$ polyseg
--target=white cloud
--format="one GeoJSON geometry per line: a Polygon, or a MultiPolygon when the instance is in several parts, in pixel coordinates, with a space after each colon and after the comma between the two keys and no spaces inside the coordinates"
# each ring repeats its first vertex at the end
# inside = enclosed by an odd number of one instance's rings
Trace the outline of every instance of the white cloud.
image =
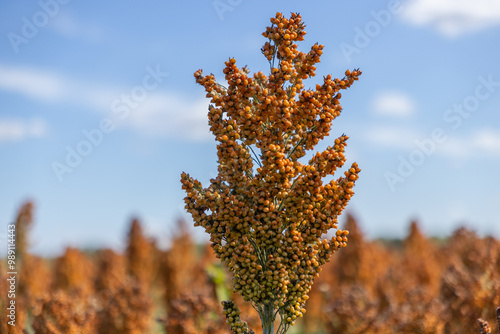
{"type": "Polygon", "coordinates": [[[437,152],[450,157],[461,159],[467,159],[480,157],[499,158],[500,156],[500,131],[485,128],[476,131],[466,136],[460,137],[451,137],[445,142],[439,146],[437,152]]]}
{"type": "Polygon", "coordinates": [[[95,108],[109,108],[109,102],[119,94],[120,90],[89,83],[85,84],[68,78],[56,72],[25,66],[8,66],[0,64],[0,90],[8,91],[23,95],[29,98],[44,101],[42,102],[58,103],[71,102],[95,108]]]}
{"type": "Polygon", "coordinates": [[[38,118],[33,118],[28,120],[14,119],[0,119],[0,143],[4,142],[13,141],[21,141],[30,138],[40,138],[46,136],[48,133],[48,127],[47,123],[43,120],[38,118]]]}
{"type": "MultiPolygon", "coordinates": [[[[440,143],[435,143],[435,148],[432,149],[431,155],[437,155],[462,161],[479,158],[500,158],[500,130],[488,128],[483,128],[462,136],[451,135],[445,132],[446,139],[440,143]]],[[[417,142],[426,142],[430,141],[430,137],[411,129],[407,128],[391,126],[373,126],[364,132],[366,142],[384,149],[397,149],[411,151],[419,148],[417,142]]]]}
{"type": "MultiPolygon", "coordinates": [[[[124,95],[130,96],[135,88],[141,88],[142,80],[137,81],[139,85],[127,87],[114,87],[76,81],[52,71],[44,71],[34,68],[5,66],[0,64],[0,90],[11,91],[29,98],[50,103],[71,103],[90,108],[107,115],[112,115],[112,102],[118,99],[122,99],[124,95]]],[[[153,90],[149,90],[144,100],[136,101],[137,107],[131,108],[129,116],[122,122],[142,134],[148,135],[200,140],[211,138],[209,131],[207,116],[208,108],[208,99],[203,95],[196,99],[169,92],[162,91],[158,88],[153,90]]],[[[19,127],[9,128],[12,133],[9,137],[14,136],[13,131],[21,132],[19,127]]]]}
{"type": "Polygon", "coordinates": [[[372,103],[373,111],[377,114],[386,116],[405,117],[409,116],[413,114],[415,108],[415,104],[412,99],[406,94],[399,92],[389,91],[387,92],[383,92],[376,96],[372,103]]]}
{"type": "Polygon", "coordinates": [[[402,18],[413,25],[422,26],[430,26],[443,35],[451,37],[455,37],[462,34],[500,25],[500,1],[496,0],[478,0],[474,1],[466,0],[410,0],[405,4],[402,18]]]}
{"type": "Polygon", "coordinates": [[[208,101],[203,95],[201,99],[192,100],[185,96],[170,94],[158,93],[151,94],[135,109],[131,110],[129,115],[125,120],[126,124],[130,127],[144,134],[150,135],[172,137],[195,140],[204,140],[212,137],[209,131],[207,115],[208,111],[208,101]]]}
{"type": "Polygon", "coordinates": [[[388,126],[373,126],[365,132],[366,141],[372,144],[386,148],[399,149],[403,149],[407,150],[413,148],[415,139],[419,138],[417,133],[412,130],[400,127],[388,126]]]}
{"type": "Polygon", "coordinates": [[[500,155],[500,133],[497,131],[493,131],[489,129],[485,129],[477,132],[474,136],[472,144],[474,147],[486,152],[490,153],[494,155],[500,155]]]}
{"type": "Polygon", "coordinates": [[[64,94],[65,83],[63,78],[52,72],[25,67],[11,67],[0,65],[0,89],[10,91],[38,99],[53,101],[61,98],[64,94]]]}

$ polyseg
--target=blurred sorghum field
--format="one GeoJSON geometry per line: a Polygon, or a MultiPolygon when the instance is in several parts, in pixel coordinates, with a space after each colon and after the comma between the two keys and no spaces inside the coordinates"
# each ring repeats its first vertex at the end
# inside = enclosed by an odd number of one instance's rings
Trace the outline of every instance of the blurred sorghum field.
{"type": "MultiPolygon", "coordinates": [[[[69,247],[60,257],[47,259],[28,253],[28,231],[32,221],[33,203],[26,203],[20,210],[16,221],[17,239],[18,284],[16,296],[16,327],[9,326],[4,315],[0,324],[0,333],[166,333],[170,334],[231,333],[222,313],[221,301],[231,297],[241,305],[241,317],[253,328],[260,328],[259,317],[250,304],[246,304],[228,289],[231,278],[224,270],[208,245],[194,244],[187,222],[179,221],[169,250],[158,249],[156,241],[145,236],[139,220],[135,219],[130,223],[126,250],[122,254],[107,248],[89,252],[69,247]]],[[[493,333],[500,324],[500,310],[494,311],[500,304],[500,241],[490,237],[481,238],[473,231],[462,228],[457,230],[447,239],[439,240],[428,238],[421,233],[416,222],[411,223],[407,237],[403,240],[392,241],[366,240],[354,217],[348,216],[344,228],[350,231],[349,243],[325,267],[311,290],[304,317],[292,328],[291,333],[412,333],[493,333]]],[[[0,305],[3,313],[7,306],[8,281],[5,260],[0,265],[1,281],[0,305]]]]}

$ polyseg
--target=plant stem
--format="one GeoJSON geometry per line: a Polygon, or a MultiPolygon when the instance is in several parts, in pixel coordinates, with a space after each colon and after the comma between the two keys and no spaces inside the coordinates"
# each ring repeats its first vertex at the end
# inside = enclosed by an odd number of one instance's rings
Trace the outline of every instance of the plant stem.
{"type": "Polygon", "coordinates": [[[263,334],[274,334],[274,307],[272,302],[269,302],[264,304],[264,308],[263,313],[261,316],[262,326],[263,330],[263,334]]]}

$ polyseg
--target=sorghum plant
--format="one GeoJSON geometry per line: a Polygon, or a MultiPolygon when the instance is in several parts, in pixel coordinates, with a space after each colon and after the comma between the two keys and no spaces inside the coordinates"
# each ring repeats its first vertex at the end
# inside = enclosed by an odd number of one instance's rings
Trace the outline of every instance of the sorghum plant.
{"type": "Polygon", "coordinates": [[[221,306],[216,300],[200,294],[184,294],[172,301],[168,314],[167,319],[163,321],[166,333],[171,334],[229,334],[229,328],[226,329],[223,317],[219,314],[221,306]]]}
{"type": "Polygon", "coordinates": [[[126,251],[127,267],[128,274],[137,279],[139,283],[143,284],[145,288],[149,289],[151,286],[156,274],[157,269],[155,267],[155,250],[154,243],[150,240],[147,239],[143,232],[141,222],[137,219],[133,219],[130,226],[128,237],[128,243],[126,251]]]}
{"type": "Polygon", "coordinates": [[[80,294],[83,299],[94,293],[95,264],[87,255],[78,249],[70,247],[68,247],[63,255],[54,261],[53,269],[52,290],[55,291],[60,290],[80,294]]]}
{"type": "Polygon", "coordinates": [[[170,249],[163,253],[162,272],[162,280],[165,287],[165,299],[167,311],[171,309],[172,303],[183,295],[193,291],[194,280],[200,276],[194,274],[198,269],[195,251],[195,244],[187,228],[187,222],[179,219],[176,223],[176,233],[173,237],[170,249]]]}
{"type": "Polygon", "coordinates": [[[498,331],[500,334],[500,308],[499,306],[496,310],[496,319],[498,326],[498,331]]]}
{"type": "Polygon", "coordinates": [[[96,274],[94,282],[95,290],[98,294],[107,291],[105,290],[114,291],[119,288],[126,276],[126,267],[127,265],[125,256],[114,251],[110,249],[103,249],[98,252],[96,260],[96,274]]]}
{"type": "Polygon", "coordinates": [[[137,278],[132,277],[124,280],[118,288],[112,291],[107,290],[100,294],[100,302],[101,308],[97,313],[98,328],[97,333],[135,334],[148,332],[152,324],[152,312],[153,304],[152,299],[143,283],[138,281],[137,278]]]}
{"type": "Polygon", "coordinates": [[[16,230],[16,254],[17,264],[22,263],[22,260],[28,255],[29,241],[29,230],[31,229],[33,222],[33,218],[34,204],[30,201],[26,201],[21,208],[17,216],[15,225],[16,225],[15,232],[16,230]]]}
{"type": "Polygon", "coordinates": [[[68,294],[61,290],[55,293],[48,294],[40,300],[42,303],[41,312],[34,317],[33,324],[33,329],[35,333],[46,334],[67,334],[90,333],[95,332],[95,310],[91,307],[77,295],[68,294]]]}
{"type": "MultiPolygon", "coordinates": [[[[345,162],[344,150],[348,136],[342,134],[325,151],[316,153],[306,164],[300,160],[321,140],[329,135],[332,121],[341,114],[340,90],[350,87],[360,74],[360,70],[346,71],[343,79],[333,79],[329,74],[313,89],[305,89],[304,79],[313,77],[324,46],[316,44],[306,53],[298,51],[296,42],[304,40],[304,25],[299,14],[292,14],[289,19],[278,13],[262,36],[268,39],[261,50],[271,65],[269,77],[260,72],[250,76],[247,67],[239,68],[234,58],[228,59],[224,71],[227,87],[217,83],[213,74],[203,75],[201,69],[195,72],[196,81],[204,87],[211,102],[208,115],[210,128],[218,143],[218,175],[207,188],[184,172],[181,176],[182,186],[187,194],[185,198],[186,209],[192,216],[196,226],[202,226],[211,237],[211,244],[217,256],[233,274],[233,289],[253,304],[260,316],[264,334],[274,333],[274,321],[279,314],[277,333],[285,333],[305,311],[305,304],[314,279],[333,253],[346,245],[348,231],[338,229],[337,219],[352,196],[354,184],[360,170],[355,162],[341,177],[324,183],[324,177],[333,175],[345,162]],[[331,230],[337,231],[330,239],[324,236],[331,230]]],[[[227,321],[235,333],[248,333],[252,332],[240,318],[238,306],[233,301],[223,302],[227,321]]]]}
{"type": "Polygon", "coordinates": [[[479,329],[479,333],[482,334],[491,334],[491,329],[487,321],[483,319],[479,318],[481,319],[478,319],[479,329]]]}

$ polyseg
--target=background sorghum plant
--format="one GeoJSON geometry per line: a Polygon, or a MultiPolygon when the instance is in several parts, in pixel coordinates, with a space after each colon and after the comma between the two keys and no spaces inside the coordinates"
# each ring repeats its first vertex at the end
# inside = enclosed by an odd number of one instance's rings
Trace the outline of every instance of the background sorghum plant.
{"type": "Polygon", "coordinates": [[[70,247],[68,247],[63,255],[55,259],[53,268],[54,274],[54,278],[52,281],[52,289],[55,291],[62,290],[80,294],[83,299],[94,293],[95,269],[95,265],[87,255],[78,249],[70,247]]]}
{"type": "Polygon", "coordinates": [[[34,205],[32,201],[28,201],[22,205],[17,216],[15,226],[16,224],[16,261],[18,266],[21,266],[23,258],[26,256],[28,250],[29,240],[29,230],[31,229],[33,221],[33,213],[34,205]]]}
{"type": "Polygon", "coordinates": [[[130,226],[128,237],[128,243],[126,251],[128,274],[133,277],[147,289],[150,289],[152,283],[156,276],[157,270],[157,257],[154,250],[155,250],[154,242],[145,237],[143,232],[141,222],[137,219],[132,219],[130,226]]]}
{"type": "Polygon", "coordinates": [[[98,252],[96,262],[97,272],[94,283],[97,295],[103,292],[116,290],[122,283],[126,277],[126,260],[124,256],[110,249],[103,249],[98,252]]]}
{"type": "MultiPolygon", "coordinates": [[[[471,230],[459,229],[449,239],[430,239],[420,232],[417,222],[413,222],[406,240],[369,240],[365,238],[354,217],[349,215],[343,228],[350,231],[349,246],[323,266],[323,271],[308,294],[308,312],[296,322],[295,333],[320,334],[386,333],[411,334],[479,333],[478,318],[488,322],[493,333],[500,324],[500,308],[496,310],[497,322],[495,327],[495,309],[500,303],[500,241],[489,237],[479,237],[471,230]],[[440,277],[437,283],[434,276],[440,277]]],[[[0,322],[0,333],[68,332],[63,327],[82,333],[161,333],[168,329],[167,334],[192,332],[205,333],[225,333],[231,331],[221,315],[220,296],[231,292],[217,293],[226,281],[220,263],[216,263],[210,244],[196,245],[189,236],[190,232],[184,221],[168,250],[159,250],[153,241],[150,257],[161,252],[161,259],[170,261],[170,270],[161,272],[148,291],[134,278],[127,274],[128,261],[125,252],[102,250],[95,252],[68,252],[64,257],[40,259],[27,251],[19,277],[19,289],[16,295],[16,327],[10,326],[4,321],[0,322]],[[167,299],[168,283],[163,276],[176,271],[182,272],[189,284],[174,285],[182,290],[182,295],[167,299]],[[176,254],[191,254],[183,260],[190,259],[189,271],[182,271],[183,261],[177,261],[176,254]],[[80,275],[80,280],[66,279],[80,275]]],[[[258,334],[262,332],[257,312],[236,293],[231,298],[236,301],[249,326],[258,334]]],[[[0,309],[7,308],[8,286],[5,263],[0,262],[0,309]]]]}
{"type": "Polygon", "coordinates": [[[97,328],[99,333],[136,334],[147,333],[152,325],[151,311],[153,306],[151,299],[147,292],[147,288],[134,277],[131,277],[124,280],[120,286],[115,290],[100,294],[100,309],[97,315],[98,323],[97,328]]]}
{"type": "Polygon", "coordinates": [[[35,333],[46,334],[70,334],[89,333],[93,331],[95,326],[95,311],[83,300],[78,295],[70,294],[62,290],[52,294],[46,294],[42,301],[41,311],[34,317],[33,326],[35,333]]]}
{"type": "MultiPolygon", "coordinates": [[[[360,170],[355,162],[347,170],[344,176],[324,183],[324,178],[333,175],[345,162],[344,150],[348,136],[340,135],[325,151],[316,153],[306,164],[300,161],[319,141],[329,135],[332,121],[341,114],[341,90],[349,88],[362,72],[358,70],[347,70],[343,79],[333,79],[329,74],[313,89],[305,89],[304,79],[315,76],[315,64],[319,63],[323,46],[315,43],[307,54],[298,50],[296,42],[304,40],[305,28],[300,15],[293,13],[288,19],[279,12],[263,34],[268,40],[261,49],[271,66],[269,77],[260,72],[250,76],[247,67],[239,68],[234,58],[228,59],[224,71],[227,87],[216,82],[213,74],[203,76],[201,69],[195,73],[197,83],[203,85],[211,102],[208,114],[210,129],[218,142],[218,175],[206,189],[186,173],[182,173],[182,185],[187,194],[185,198],[186,208],[197,226],[203,226],[211,238],[212,246],[217,256],[233,274],[233,289],[251,302],[260,315],[264,333],[274,333],[275,316],[280,316],[277,333],[284,333],[304,314],[306,301],[313,282],[332,254],[346,245],[348,231],[339,229],[336,221],[353,194],[353,188],[360,170]],[[336,230],[336,235],[328,238],[324,237],[330,230],[336,230]]],[[[247,325],[240,319],[238,306],[232,301],[224,302],[226,317],[234,332],[251,332],[247,325]]]]}
{"type": "Polygon", "coordinates": [[[176,232],[172,239],[172,243],[170,249],[163,254],[162,261],[162,280],[165,287],[165,304],[168,311],[171,307],[172,302],[181,296],[198,289],[193,280],[200,275],[193,275],[197,268],[196,264],[195,245],[190,234],[187,229],[187,223],[183,220],[178,220],[176,224],[176,232]]]}

